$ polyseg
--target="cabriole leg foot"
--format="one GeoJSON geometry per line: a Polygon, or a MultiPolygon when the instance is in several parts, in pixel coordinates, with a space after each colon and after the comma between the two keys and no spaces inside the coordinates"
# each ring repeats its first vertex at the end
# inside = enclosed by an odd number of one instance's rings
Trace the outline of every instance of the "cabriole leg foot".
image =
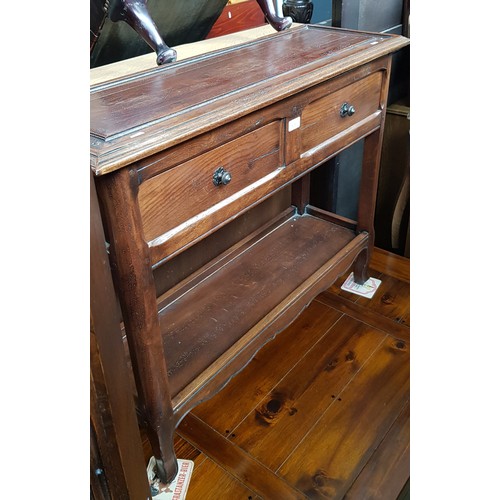
{"type": "Polygon", "coordinates": [[[276,12],[274,4],[272,0],[257,0],[257,1],[267,20],[272,27],[277,31],[282,31],[290,28],[293,23],[292,17],[279,17],[276,12]]]}
{"type": "Polygon", "coordinates": [[[162,459],[156,458],[156,472],[158,477],[162,483],[167,484],[171,483],[175,478],[178,472],[178,465],[177,461],[174,456],[174,461],[170,460],[165,463],[162,459]]]}

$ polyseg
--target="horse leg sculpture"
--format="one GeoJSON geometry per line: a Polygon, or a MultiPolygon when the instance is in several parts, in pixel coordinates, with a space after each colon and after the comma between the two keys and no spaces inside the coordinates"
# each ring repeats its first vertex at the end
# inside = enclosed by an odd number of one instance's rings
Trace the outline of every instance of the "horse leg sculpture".
{"type": "Polygon", "coordinates": [[[146,6],[147,0],[115,0],[117,1],[111,2],[109,16],[112,21],[124,21],[132,27],[148,44],[153,49],[157,55],[156,61],[158,65],[174,62],[177,57],[177,52],[165,44],[146,6]]]}
{"type": "MultiPolygon", "coordinates": [[[[111,0],[109,10],[109,17],[113,22],[124,21],[132,27],[148,44],[153,49],[157,55],[157,64],[160,65],[170,63],[175,61],[177,57],[176,51],[168,46],[163,40],[147,8],[147,0],[111,0]]],[[[272,0],[256,0],[270,25],[277,31],[281,31],[288,28],[292,25],[293,21],[291,17],[278,17],[274,4],[272,0]]]]}

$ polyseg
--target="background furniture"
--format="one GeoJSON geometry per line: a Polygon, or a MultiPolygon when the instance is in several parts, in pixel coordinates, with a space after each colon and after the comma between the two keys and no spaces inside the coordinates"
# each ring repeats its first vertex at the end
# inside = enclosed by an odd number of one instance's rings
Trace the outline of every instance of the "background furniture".
{"type": "Polygon", "coordinates": [[[212,27],[206,38],[209,39],[265,25],[266,23],[265,17],[261,9],[255,0],[239,0],[241,1],[230,2],[225,6],[217,20],[212,27]]]}
{"type": "Polygon", "coordinates": [[[406,257],[410,257],[409,233],[410,181],[410,107],[396,103],[389,106],[387,110],[386,121],[382,151],[378,193],[375,220],[375,229],[377,246],[406,257]]]}

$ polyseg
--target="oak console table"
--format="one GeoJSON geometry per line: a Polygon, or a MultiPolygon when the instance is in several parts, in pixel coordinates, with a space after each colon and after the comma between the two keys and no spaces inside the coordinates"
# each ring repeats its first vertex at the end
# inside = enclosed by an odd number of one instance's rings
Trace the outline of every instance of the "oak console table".
{"type": "Polygon", "coordinates": [[[286,327],[313,299],[353,265],[356,282],[364,282],[373,243],[373,222],[379,163],[392,53],[408,43],[404,37],[304,25],[298,28],[91,87],[91,165],[99,197],[130,358],[138,394],[138,411],[147,427],[161,477],[166,483],[175,477],[177,464],[173,448],[173,432],[186,413],[221,389],[238,372],[244,368],[261,347],[286,327]],[[350,220],[309,204],[309,173],[322,163],[358,140],[365,140],[357,221],[350,220]],[[219,254],[162,290],[157,276],[177,274],[176,258],[209,241],[220,249],[219,254]],[[250,231],[239,233],[224,246],[225,230],[275,196],[285,197],[287,208],[279,214],[271,213],[250,231]]]}

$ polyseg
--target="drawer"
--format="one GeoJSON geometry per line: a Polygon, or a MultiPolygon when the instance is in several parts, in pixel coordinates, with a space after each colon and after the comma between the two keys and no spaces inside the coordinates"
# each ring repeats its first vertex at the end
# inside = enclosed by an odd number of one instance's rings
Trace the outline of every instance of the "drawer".
{"type": "Polygon", "coordinates": [[[377,111],[380,106],[383,74],[379,71],[349,85],[329,95],[320,98],[307,105],[303,111],[301,121],[301,149],[303,153],[319,145],[360,122],[377,111]],[[347,113],[341,113],[343,105],[346,109],[347,113]]]}
{"type": "Polygon", "coordinates": [[[281,121],[275,121],[155,176],[139,186],[138,203],[142,218],[144,234],[151,247],[168,244],[171,252],[197,239],[251,206],[263,196],[276,188],[277,178],[282,170],[283,158],[281,145],[282,129],[281,121]],[[214,174],[221,169],[230,174],[230,182],[214,184],[214,174]]]}

